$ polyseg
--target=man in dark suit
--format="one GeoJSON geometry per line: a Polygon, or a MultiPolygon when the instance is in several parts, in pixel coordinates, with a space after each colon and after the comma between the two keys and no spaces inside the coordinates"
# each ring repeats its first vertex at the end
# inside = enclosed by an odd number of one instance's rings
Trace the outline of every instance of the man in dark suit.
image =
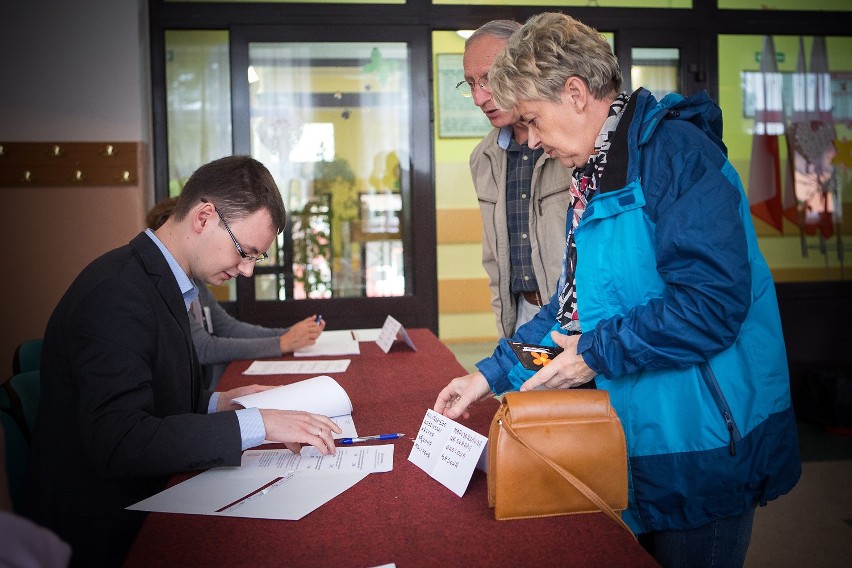
{"type": "Polygon", "coordinates": [[[161,490],[168,476],[177,472],[240,464],[241,451],[269,439],[283,442],[296,452],[304,444],[314,445],[325,454],[334,453],[332,433],[340,430],[328,417],[299,412],[240,409],[230,401],[236,397],[268,388],[256,385],[222,393],[205,392],[201,386],[201,371],[192,343],[187,308],[198,293],[191,278],[217,285],[240,274],[250,277],[256,260],[262,259],[285,223],[285,208],[273,178],[262,164],[247,156],[228,156],[200,167],[187,182],[171,218],[156,231],[142,232],[127,245],[104,254],[83,270],[56,307],[46,329],[41,370],[42,391],[28,474],[27,509],[33,520],[55,531],[73,547],[73,565],[104,566],[120,565],[145,515],[124,508],[161,490]]]}

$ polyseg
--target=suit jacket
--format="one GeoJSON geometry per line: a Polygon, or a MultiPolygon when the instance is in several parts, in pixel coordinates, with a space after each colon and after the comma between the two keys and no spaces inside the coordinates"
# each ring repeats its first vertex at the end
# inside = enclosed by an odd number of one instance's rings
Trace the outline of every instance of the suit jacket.
{"type": "Polygon", "coordinates": [[[42,390],[28,474],[26,504],[29,517],[52,530],[74,547],[73,563],[119,563],[144,517],[124,508],[161,490],[170,474],[222,465],[239,466],[241,451],[239,424],[234,412],[206,414],[211,393],[201,389],[201,370],[191,340],[189,321],[180,289],[164,257],[150,237],[142,233],[125,246],[102,255],[82,271],[60,301],[50,319],[45,333],[41,371],[42,390]]]}

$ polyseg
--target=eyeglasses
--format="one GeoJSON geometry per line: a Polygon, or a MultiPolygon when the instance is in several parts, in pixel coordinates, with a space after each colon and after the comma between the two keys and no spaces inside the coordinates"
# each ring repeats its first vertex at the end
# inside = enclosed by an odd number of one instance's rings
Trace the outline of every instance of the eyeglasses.
{"type": "MultiPolygon", "coordinates": [[[[219,216],[221,221],[231,238],[238,252],[243,259],[252,262],[256,262],[268,259],[269,255],[265,252],[261,253],[257,256],[249,255],[244,252],[241,246],[235,237],[229,226],[220,212],[217,207],[213,203],[214,209],[219,216]]],[[[207,201],[202,198],[201,202],[207,203],[207,201]]]]}
{"type": "Polygon", "coordinates": [[[485,90],[488,86],[487,78],[483,78],[479,80],[474,82],[470,82],[466,80],[461,81],[455,85],[456,90],[464,97],[471,97],[476,85],[482,90],[485,90]]]}

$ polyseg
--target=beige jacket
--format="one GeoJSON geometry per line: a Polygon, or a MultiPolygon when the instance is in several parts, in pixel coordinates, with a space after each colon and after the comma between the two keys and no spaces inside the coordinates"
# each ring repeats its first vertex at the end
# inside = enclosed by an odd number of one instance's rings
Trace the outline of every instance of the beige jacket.
{"type": "MultiPolygon", "coordinates": [[[[497,144],[501,129],[494,128],[476,147],[470,157],[470,168],[481,212],[483,229],[483,266],[488,274],[493,308],[496,318],[498,337],[511,337],[515,329],[516,313],[516,301],[510,290],[510,261],[506,206],[507,152],[497,144]]],[[[533,268],[543,301],[547,302],[554,293],[561,270],[566,236],[565,226],[570,197],[569,187],[572,170],[544,154],[536,163],[531,182],[529,232],[531,240],[533,268]]]]}

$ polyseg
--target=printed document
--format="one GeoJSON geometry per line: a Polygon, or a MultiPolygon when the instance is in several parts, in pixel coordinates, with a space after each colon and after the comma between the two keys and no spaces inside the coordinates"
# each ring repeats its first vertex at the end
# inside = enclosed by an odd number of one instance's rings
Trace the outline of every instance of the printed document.
{"type": "Polygon", "coordinates": [[[323,456],[313,447],[302,448],[301,456],[287,450],[255,450],[244,452],[241,467],[220,467],[211,469],[133,505],[127,509],[160,512],[292,520],[299,519],[348,489],[371,473],[391,471],[393,463],[393,444],[358,448],[337,448],[336,456],[323,456]]]}

